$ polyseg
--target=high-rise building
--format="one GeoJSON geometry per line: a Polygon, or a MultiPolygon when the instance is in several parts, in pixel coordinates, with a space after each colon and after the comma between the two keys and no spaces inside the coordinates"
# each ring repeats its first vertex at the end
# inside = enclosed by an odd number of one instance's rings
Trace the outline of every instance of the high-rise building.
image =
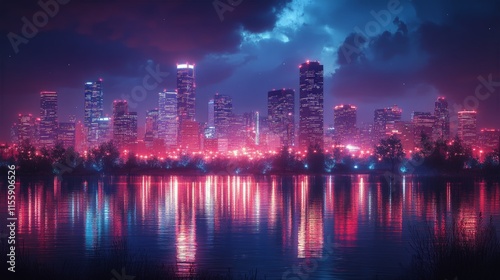
{"type": "Polygon", "coordinates": [[[430,141],[435,140],[434,136],[436,133],[435,131],[436,127],[437,117],[429,112],[412,112],[412,121],[414,137],[415,147],[420,147],[421,149],[423,144],[422,141],[422,137],[423,135],[427,136],[430,141]]]}
{"type": "Polygon", "coordinates": [[[281,146],[290,147],[295,146],[295,93],[293,89],[283,89],[279,90],[273,90],[268,92],[268,121],[270,132],[280,137],[281,146]]]}
{"type": "Polygon", "coordinates": [[[356,106],[351,105],[347,104],[348,105],[339,105],[334,107],[334,135],[335,143],[342,145],[353,144],[358,142],[357,127],[357,110],[356,106]]]}
{"type": "Polygon", "coordinates": [[[402,111],[397,105],[393,105],[395,106],[382,109],[376,109],[374,113],[374,117],[373,136],[376,143],[381,139],[387,137],[385,136],[391,135],[393,130],[394,130],[395,122],[401,120],[402,111]]]}
{"type": "MultiPolygon", "coordinates": [[[[86,144],[87,136],[85,132],[84,124],[80,121],[75,122],[75,151],[82,153],[84,152],[86,148],[86,144]]],[[[110,140],[108,137],[108,141],[110,140]]]]}
{"type": "Polygon", "coordinates": [[[126,117],[128,114],[128,102],[125,100],[115,100],[113,103],[113,140],[117,146],[121,148],[125,146],[126,137],[128,126],[129,119],[126,117]]]}
{"type": "Polygon", "coordinates": [[[98,130],[98,143],[100,144],[111,140],[112,138],[112,119],[109,117],[102,117],[98,119],[97,118],[98,130]]]}
{"type": "Polygon", "coordinates": [[[153,142],[158,138],[158,109],[147,110],[146,117],[145,130],[144,141],[146,145],[146,147],[151,147],[153,146],[153,142]]]}
{"type": "Polygon", "coordinates": [[[24,141],[28,140],[31,144],[36,145],[35,132],[35,117],[31,114],[19,114],[18,117],[18,122],[16,125],[16,131],[17,135],[16,136],[17,141],[15,141],[19,144],[23,142],[24,141]]]}
{"type": "Polygon", "coordinates": [[[479,137],[479,143],[481,150],[482,148],[485,154],[493,151],[499,148],[500,134],[500,129],[491,129],[485,128],[480,130],[479,137]]]}
{"type": "Polygon", "coordinates": [[[227,138],[229,141],[228,146],[229,150],[240,150],[246,146],[248,132],[246,124],[246,119],[244,114],[233,114],[230,119],[229,129],[230,133],[229,132],[227,138]]]}
{"type": "Polygon", "coordinates": [[[57,92],[41,91],[40,120],[40,137],[39,144],[45,147],[50,148],[55,146],[57,140],[58,116],[57,112],[58,108],[57,103],[57,92]]]}
{"type": "Polygon", "coordinates": [[[99,119],[103,117],[103,98],[102,83],[102,79],[97,80],[99,81],[85,83],[84,92],[85,103],[84,104],[84,123],[87,133],[87,142],[90,147],[96,146],[102,142],[98,137],[103,133],[99,133],[99,119]]]}
{"type": "Polygon", "coordinates": [[[246,147],[251,148],[255,148],[259,145],[260,141],[260,114],[257,110],[253,112],[248,112],[243,114],[244,121],[244,125],[246,129],[247,133],[246,134],[246,147]]]}
{"type": "Polygon", "coordinates": [[[458,136],[462,141],[465,145],[473,146],[476,144],[477,136],[477,112],[470,110],[458,111],[458,136]]]}
{"type": "Polygon", "coordinates": [[[403,148],[404,152],[408,155],[414,150],[415,146],[415,139],[414,135],[413,124],[412,122],[402,121],[398,120],[400,121],[395,121],[395,128],[394,133],[401,141],[403,148]]]}
{"type": "Polygon", "coordinates": [[[185,120],[195,120],[195,86],[196,88],[195,79],[194,64],[185,63],[187,64],[177,64],[177,108],[178,112],[177,114],[179,118],[179,123],[185,120]]]}
{"type": "Polygon", "coordinates": [[[212,139],[216,138],[215,121],[215,114],[214,99],[210,99],[208,103],[208,121],[206,126],[204,132],[205,139],[212,139]]]}
{"type": "Polygon", "coordinates": [[[446,141],[450,139],[450,118],[449,113],[448,104],[447,100],[443,97],[438,97],[435,103],[435,107],[434,114],[436,118],[436,128],[435,130],[437,138],[446,141]]]}
{"type": "Polygon", "coordinates": [[[300,65],[300,89],[299,126],[299,147],[302,149],[306,149],[311,145],[318,145],[323,149],[324,139],[324,115],[323,102],[324,98],[323,85],[323,66],[318,62],[308,61],[300,65]]]}
{"type": "Polygon", "coordinates": [[[181,123],[180,130],[180,137],[183,141],[179,144],[183,150],[189,152],[198,152],[200,149],[200,127],[199,123],[193,120],[186,120],[181,123]]]}
{"type": "Polygon", "coordinates": [[[158,138],[164,143],[167,148],[173,148],[177,146],[178,141],[179,119],[177,114],[178,112],[178,100],[179,100],[177,92],[164,90],[164,91],[159,93],[158,125],[158,138]]]}
{"type": "Polygon", "coordinates": [[[214,127],[215,125],[215,115],[214,99],[210,99],[208,103],[208,127],[214,127]]]}
{"type": "Polygon", "coordinates": [[[75,122],[69,121],[71,122],[60,122],[59,124],[59,128],[58,141],[62,142],[63,147],[67,148],[71,147],[75,148],[75,122]]]}
{"type": "Polygon", "coordinates": [[[232,97],[225,95],[221,95],[217,93],[214,97],[214,122],[216,134],[216,137],[220,139],[223,138],[228,138],[229,128],[233,111],[232,97]]]}
{"type": "Polygon", "coordinates": [[[126,148],[134,149],[135,145],[136,143],[137,145],[138,133],[138,119],[137,112],[130,112],[124,116],[126,121],[126,125],[124,143],[126,148]]]}

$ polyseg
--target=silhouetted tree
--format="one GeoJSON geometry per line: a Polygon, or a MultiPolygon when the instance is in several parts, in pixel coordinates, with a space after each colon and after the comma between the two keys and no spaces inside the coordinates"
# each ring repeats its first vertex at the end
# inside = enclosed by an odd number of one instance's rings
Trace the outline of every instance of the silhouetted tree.
{"type": "Polygon", "coordinates": [[[36,150],[34,146],[32,145],[28,139],[24,139],[20,144],[17,149],[17,162],[20,168],[20,169],[24,171],[22,172],[31,173],[35,171],[36,159],[36,150]]]}
{"type": "Polygon", "coordinates": [[[50,150],[50,159],[52,163],[60,163],[64,164],[65,160],[65,156],[66,150],[64,147],[62,142],[58,141],[54,147],[50,150]]]}
{"type": "Polygon", "coordinates": [[[451,171],[458,172],[463,169],[465,162],[470,158],[472,153],[471,154],[470,148],[465,147],[462,142],[457,135],[452,142],[448,150],[448,165],[451,171]]]}
{"type": "Polygon", "coordinates": [[[276,172],[280,173],[281,172],[289,172],[293,170],[295,166],[294,165],[295,159],[293,155],[289,152],[289,148],[286,146],[281,149],[281,150],[279,154],[274,158],[273,163],[273,168],[276,172]]]}
{"type": "Polygon", "coordinates": [[[101,171],[110,171],[115,167],[120,155],[117,146],[111,141],[100,144],[97,148],[92,149],[90,155],[90,162],[94,170],[101,171]]]}
{"type": "Polygon", "coordinates": [[[382,159],[382,161],[389,164],[392,174],[395,174],[397,166],[401,163],[405,156],[402,145],[401,141],[394,135],[387,138],[381,139],[379,144],[375,146],[375,153],[378,157],[382,159]]]}
{"type": "Polygon", "coordinates": [[[137,158],[137,156],[135,153],[131,152],[132,153],[129,153],[125,164],[125,168],[127,171],[129,175],[133,169],[138,167],[139,165],[137,158]]]}
{"type": "Polygon", "coordinates": [[[308,152],[306,158],[306,162],[308,166],[307,170],[308,168],[309,173],[319,174],[320,173],[324,173],[325,171],[325,156],[321,147],[317,144],[313,145],[308,146],[308,152]]]}
{"type": "Polygon", "coordinates": [[[425,165],[426,165],[431,169],[435,171],[441,171],[445,169],[446,167],[446,154],[448,150],[448,146],[447,143],[441,140],[439,140],[434,143],[432,150],[429,154],[425,159],[425,165]]]}

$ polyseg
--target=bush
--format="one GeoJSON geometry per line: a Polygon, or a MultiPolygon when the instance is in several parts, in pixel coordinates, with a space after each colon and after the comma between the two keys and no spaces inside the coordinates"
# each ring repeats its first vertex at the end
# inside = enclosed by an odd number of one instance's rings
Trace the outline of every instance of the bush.
{"type": "Polygon", "coordinates": [[[468,224],[463,220],[459,222],[453,222],[451,227],[447,227],[444,234],[436,234],[433,229],[432,225],[428,225],[422,230],[415,227],[410,228],[411,239],[410,244],[413,254],[410,269],[411,279],[458,279],[462,280],[467,279],[500,279],[500,244],[497,237],[496,230],[493,224],[492,217],[486,225],[480,213],[476,226],[468,224]]]}

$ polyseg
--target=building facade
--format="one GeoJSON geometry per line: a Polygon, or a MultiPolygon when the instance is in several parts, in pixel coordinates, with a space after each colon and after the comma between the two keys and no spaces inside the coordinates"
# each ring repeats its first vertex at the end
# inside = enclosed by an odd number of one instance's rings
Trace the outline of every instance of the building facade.
{"type": "Polygon", "coordinates": [[[458,127],[457,134],[459,138],[464,144],[469,146],[473,146],[477,144],[477,112],[470,110],[458,111],[458,127]]]}
{"type": "Polygon", "coordinates": [[[300,149],[306,149],[311,145],[318,145],[322,149],[324,145],[324,112],[323,103],[324,99],[323,80],[323,66],[318,62],[312,62],[308,61],[301,64],[299,68],[300,79],[299,110],[299,145],[300,149]]]}
{"type": "Polygon", "coordinates": [[[178,142],[179,119],[177,115],[178,111],[177,106],[178,99],[177,92],[164,90],[164,91],[159,93],[158,125],[158,139],[168,148],[173,148],[177,146],[178,142]]]}
{"type": "Polygon", "coordinates": [[[85,128],[87,132],[87,142],[90,147],[94,147],[102,142],[98,137],[103,134],[99,132],[99,121],[103,116],[103,98],[102,83],[102,79],[94,82],[89,82],[85,83],[84,88],[84,122],[85,128]]]}
{"type": "Polygon", "coordinates": [[[347,104],[345,105],[339,105],[334,107],[334,129],[333,133],[334,143],[338,145],[358,144],[357,125],[357,107],[352,105],[347,104]]]}
{"type": "Polygon", "coordinates": [[[291,147],[295,146],[295,92],[291,89],[281,89],[279,90],[273,90],[268,92],[268,123],[270,132],[278,136],[282,147],[291,147]]]}
{"type": "Polygon", "coordinates": [[[58,106],[57,101],[58,97],[56,92],[44,91],[39,95],[41,96],[40,111],[40,128],[39,145],[43,147],[51,148],[55,146],[57,140],[58,130],[58,106]]]}

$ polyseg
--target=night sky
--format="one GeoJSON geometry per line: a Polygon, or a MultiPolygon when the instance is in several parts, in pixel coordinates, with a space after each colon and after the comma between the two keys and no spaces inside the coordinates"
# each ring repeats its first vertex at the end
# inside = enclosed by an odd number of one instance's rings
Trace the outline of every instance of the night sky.
{"type": "Polygon", "coordinates": [[[432,111],[437,96],[448,97],[453,114],[466,100],[472,108],[475,91],[480,84],[479,75],[493,81],[488,98],[488,87],[484,86],[479,91],[482,98],[478,103],[479,127],[500,128],[500,1],[492,0],[472,1],[417,1],[401,0],[396,13],[388,13],[389,0],[220,0],[220,3],[241,2],[219,16],[211,0],[159,0],[155,1],[109,0],[68,0],[36,35],[19,45],[17,54],[9,41],[9,32],[22,36],[23,16],[33,23],[33,15],[43,9],[34,1],[5,0],[0,4],[1,94],[1,119],[0,142],[9,141],[10,127],[20,113],[39,114],[39,91],[54,90],[59,93],[59,121],[67,121],[70,114],[75,114],[81,120],[83,116],[83,84],[103,78],[105,113],[111,114],[111,101],[130,95],[133,88],[142,85],[149,68],[171,73],[140,101],[129,99],[138,106],[129,110],[139,112],[139,125],[143,127],[146,110],[157,107],[158,91],[175,89],[176,63],[195,62],[197,88],[196,113],[198,121],[207,121],[207,102],[217,92],[232,96],[235,113],[257,110],[267,113],[267,92],[274,88],[291,88],[296,90],[297,100],[299,82],[298,65],[307,60],[319,60],[325,67],[325,126],[333,123],[333,105],[351,103],[358,106],[358,122],[373,122],[373,110],[397,104],[403,109],[403,119],[409,120],[412,111],[432,111]],[[376,22],[377,14],[390,14],[390,18],[379,18],[382,24],[376,22]],[[355,36],[357,31],[366,32],[366,37],[355,36]]]}

